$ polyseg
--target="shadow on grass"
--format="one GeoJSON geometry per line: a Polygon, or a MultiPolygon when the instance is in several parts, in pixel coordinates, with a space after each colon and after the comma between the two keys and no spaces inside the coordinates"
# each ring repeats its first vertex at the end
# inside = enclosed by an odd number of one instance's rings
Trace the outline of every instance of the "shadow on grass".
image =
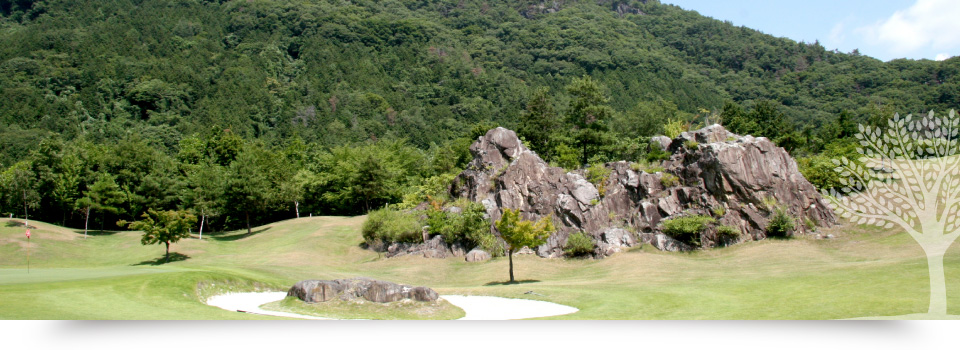
{"type": "Polygon", "coordinates": [[[148,265],[157,266],[169,263],[187,260],[187,259],[191,258],[189,256],[178,252],[170,253],[169,262],[164,255],[154,260],[148,260],[135,264],[130,265],[132,266],[141,266],[148,265]]]}
{"type": "Polygon", "coordinates": [[[494,286],[513,285],[528,284],[533,283],[537,283],[542,282],[539,280],[519,280],[521,281],[509,282],[510,281],[504,282],[489,282],[483,285],[488,286],[494,286]]]}
{"type": "MultiPolygon", "coordinates": [[[[12,220],[6,222],[5,226],[8,227],[24,227],[25,225],[26,224],[22,221],[12,220]]],[[[37,227],[31,225],[27,228],[33,229],[37,229],[37,227]]]]}
{"type": "MultiPolygon", "coordinates": [[[[98,230],[88,230],[87,233],[88,236],[111,236],[121,231],[114,231],[106,230],[102,231],[98,230]]],[[[72,230],[79,235],[83,236],[84,234],[84,230],[80,229],[78,230],[72,230]]]]}
{"type": "Polygon", "coordinates": [[[234,241],[245,238],[250,237],[263,232],[270,229],[272,227],[268,226],[268,227],[253,231],[249,234],[244,230],[229,235],[225,235],[225,232],[205,233],[205,236],[209,237],[214,240],[221,241],[234,241]]]}

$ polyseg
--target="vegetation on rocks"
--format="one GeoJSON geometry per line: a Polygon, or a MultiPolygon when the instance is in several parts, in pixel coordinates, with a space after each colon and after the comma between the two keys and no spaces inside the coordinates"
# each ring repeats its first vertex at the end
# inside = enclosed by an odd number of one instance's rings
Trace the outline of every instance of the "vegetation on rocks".
{"type": "Polygon", "coordinates": [[[364,239],[368,244],[398,242],[409,242],[414,243],[423,241],[422,230],[422,224],[417,213],[400,211],[387,209],[379,209],[369,213],[367,218],[362,227],[361,232],[364,239]]]}
{"type": "Polygon", "coordinates": [[[694,215],[688,215],[666,220],[662,223],[663,227],[663,233],[668,235],[681,242],[696,247],[701,247],[702,234],[709,226],[714,224],[716,220],[708,216],[694,215]]]}
{"type": "Polygon", "coordinates": [[[778,207],[773,212],[765,229],[765,231],[768,237],[781,238],[789,238],[793,236],[796,225],[796,219],[792,216],[782,207],[778,207]]]}
{"type": "Polygon", "coordinates": [[[570,257],[581,257],[589,255],[593,253],[596,245],[592,239],[582,232],[577,232],[569,236],[564,250],[565,254],[570,257]]]}

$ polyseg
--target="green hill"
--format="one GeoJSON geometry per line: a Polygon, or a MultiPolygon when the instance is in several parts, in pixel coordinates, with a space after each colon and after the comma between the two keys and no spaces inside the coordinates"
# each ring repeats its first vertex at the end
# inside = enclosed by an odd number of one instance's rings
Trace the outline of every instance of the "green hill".
{"type": "Polygon", "coordinates": [[[876,104],[904,113],[956,108],[958,100],[958,59],[944,62],[900,60],[885,63],[868,57],[831,51],[816,43],[796,43],[653,1],[302,1],[49,1],[5,1],[0,8],[0,115],[3,163],[9,165],[45,135],[55,132],[69,139],[81,137],[96,141],[117,140],[132,132],[165,149],[174,150],[180,139],[219,124],[245,137],[277,143],[294,135],[329,146],[374,138],[403,137],[422,148],[459,136],[474,123],[488,121],[513,126],[532,88],[546,86],[558,92],[574,77],[590,74],[609,88],[614,109],[628,114],[641,102],[662,99],[689,113],[720,108],[726,99],[749,105],[760,99],[776,100],[791,119],[815,126],[845,110],[861,112],[876,104]]]}
{"type": "MultiPolygon", "coordinates": [[[[644,137],[665,133],[664,125],[688,126],[721,120],[734,132],[769,137],[796,156],[849,154],[857,122],[879,123],[892,115],[956,109],[960,95],[960,58],[940,62],[904,60],[888,62],[768,35],[653,1],[350,1],[51,0],[45,1],[0,1],[0,214],[32,211],[35,218],[71,227],[116,228],[117,219],[135,220],[148,209],[191,209],[216,229],[234,229],[306,215],[357,215],[385,205],[443,197],[442,184],[469,161],[468,144],[495,124],[516,130],[547,160],[569,168],[614,160],[653,161],[644,137]],[[578,132],[588,125],[598,133],[578,132]]],[[[814,172],[831,168],[828,160],[818,158],[800,165],[814,172]]],[[[817,185],[832,184],[819,175],[817,185]]]]}

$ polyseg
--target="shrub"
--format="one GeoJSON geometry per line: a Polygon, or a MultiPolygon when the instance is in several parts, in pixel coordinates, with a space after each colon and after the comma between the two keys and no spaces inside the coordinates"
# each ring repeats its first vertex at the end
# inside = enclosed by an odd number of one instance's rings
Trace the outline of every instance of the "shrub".
{"type": "Polygon", "coordinates": [[[672,155],[671,153],[665,150],[660,149],[659,146],[651,146],[651,150],[647,154],[646,161],[653,163],[658,163],[667,160],[669,160],[672,155]]]}
{"type": "Polygon", "coordinates": [[[402,210],[412,209],[424,202],[434,199],[444,201],[449,197],[448,191],[448,187],[458,174],[450,172],[430,177],[423,179],[417,186],[411,186],[403,197],[402,202],[397,204],[396,208],[402,210]]]}
{"type": "Polygon", "coordinates": [[[808,217],[804,217],[804,220],[805,226],[813,231],[816,231],[817,227],[817,223],[813,220],[808,217]]]}
{"type": "Polygon", "coordinates": [[[772,216],[771,216],[765,231],[768,237],[783,238],[788,238],[792,236],[795,228],[795,219],[782,208],[777,208],[772,216]]]}
{"type": "Polygon", "coordinates": [[[567,169],[578,169],[581,165],[580,159],[581,155],[579,150],[564,143],[560,143],[554,148],[553,155],[553,161],[560,167],[567,169]]]}
{"type": "Polygon", "coordinates": [[[661,166],[651,166],[646,169],[645,172],[652,173],[650,174],[661,172],[659,173],[665,172],[665,168],[661,166]]]}
{"type": "Polygon", "coordinates": [[[594,241],[582,232],[578,232],[569,236],[564,248],[564,252],[571,257],[579,257],[592,254],[595,248],[595,244],[594,241]]]}
{"type": "Polygon", "coordinates": [[[588,181],[595,185],[598,190],[600,197],[605,197],[606,183],[612,171],[600,163],[596,163],[586,170],[586,176],[588,181]]]}
{"type": "Polygon", "coordinates": [[[698,148],[699,147],[699,143],[697,141],[693,140],[688,140],[684,142],[684,147],[690,150],[694,150],[698,148]]]}
{"type": "Polygon", "coordinates": [[[689,129],[689,124],[680,119],[670,119],[664,127],[665,132],[666,136],[671,139],[675,139],[682,133],[689,129]]]}
{"type": "Polygon", "coordinates": [[[672,174],[663,172],[662,175],[661,180],[661,184],[666,188],[667,188],[679,185],[679,178],[676,176],[672,174]]]}
{"type": "Polygon", "coordinates": [[[726,209],[725,207],[721,205],[722,206],[715,207],[711,210],[714,216],[720,218],[726,215],[726,209]]]}
{"type": "Polygon", "coordinates": [[[460,243],[468,249],[479,247],[494,255],[502,252],[502,248],[490,230],[490,221],[485,216],[486,212],[482,204],[465,200],[458,200],[452,204],[462,209],[458,214],[437,209],[431,209],[427,211],[427,223],[430,233],[441,235],[447,243],[460,243]]]}
{"type": "Polygon", "coordinates": [[[688,216],[665,220],[663,223],[663,232],[677,240],[697,247],[701,246],[701,235],[708,225],[715,224],[716,220],[708,216],[696,215],[688,216]]]}
{"type": "Polygon", "coordinates": [[[768,196],[761,199],[761,204],[764,210],[771,211],[771,212],[778,208],[778,202],[775,197],[769,196],[768,196]]]}
{"type": "Polygon", "coordinates": [[[408,212],[386,209],[371,211],[363,225],[361,231],[364,240],[369,244],[373,243],[378,240],[382,242],[422,242],[422,228],[423,224],[419,219],[419,215],[413,212],[408,212]]]}
{"type": "Polygon", "coordinates": [[[736,239],[740,237],[741,233],[739,229],[735,227],[726,225],[722,225],[717,228],[718,238],[720,239],[729,240],[736,239]]]}

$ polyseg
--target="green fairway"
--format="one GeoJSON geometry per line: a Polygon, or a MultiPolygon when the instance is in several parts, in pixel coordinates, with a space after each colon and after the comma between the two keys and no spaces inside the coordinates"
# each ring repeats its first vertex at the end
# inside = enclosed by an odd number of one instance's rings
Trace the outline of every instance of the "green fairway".
{"type": "MultiPolygon", "coordinates": [[[[205,297],[229,291],[283,291],[298,280],[347,278],[362,276],[433,288],[442,294],[488,295],[542,300],[573,306],[581,310],[556,319],[829,319],[890,316],[923,313],[928,305],[929,285],[925,255],[906,233],[847,225],[829,229],[836,239],[816,240],[811,237],[743,243],[732,247],[689,253],[666,253],[644,246],[601,260],[542,259],[534,256],[515,256],[515,270],[519,284],[507,285],[507,259],[501,258],[481,263],[465,263],[462,258],[428,259],[418,257],[382,258],[378,253],[362,249],[359,228],[365,217],[314,217],[279,222],[257,228],[247,237],[245,231],[205,234],[203,240],[191,238],[173,245],[174,261],[162,265],[163,246],[141,246],[137,232],[119,232],[83,238],[82,233],[35,221],[31,246],[31,272],[26,272],[26,243],[22,228],[0,219],[0,319],[266,319],[270,317],[224,311],[204,304],[205,297]]],[[[960,307],[960,260],[956,246],[944,258],[950,310],[960,307]]],[[[456,318],[460,310],[445,309],[437,316],[409,318],[456,318]]],[[[383,318],[407,318],[407,310],[386,310],[383,318]]],[[[375,318],[366,304],[358,318],[375,318]]],[[[350,312],[348,306],[333,311],[350,312]]]]}

